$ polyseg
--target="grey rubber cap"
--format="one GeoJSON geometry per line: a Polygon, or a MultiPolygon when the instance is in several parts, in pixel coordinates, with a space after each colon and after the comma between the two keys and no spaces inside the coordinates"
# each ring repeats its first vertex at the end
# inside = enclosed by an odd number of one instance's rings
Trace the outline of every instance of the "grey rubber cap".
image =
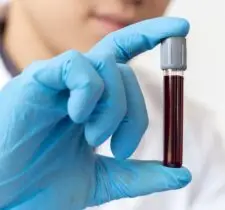
{"type": "Polygon", "coordinates": [[[161,44],[161,69],[166,70],[170,69],[177,70],[186,70],[187,66],[187,56],[186,39],[183,37],[172,37],[164,40],[161,44]]]}

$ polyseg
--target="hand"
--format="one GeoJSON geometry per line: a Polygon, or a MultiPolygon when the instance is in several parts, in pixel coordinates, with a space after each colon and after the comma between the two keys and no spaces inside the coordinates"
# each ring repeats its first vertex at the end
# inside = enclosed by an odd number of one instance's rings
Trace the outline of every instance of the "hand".
{"type": "Polygon", "coordinates": [[[69,51],[50,60],[36,62],[29,66],[22,74],[11,81],[0,93],[0,108],[1,112],[0,131],[0,209],[29,210],[39,209],[43,210],[82,209],[89,206],[98,205],[116,199],[139,196],[161,191],[176,189],[183,187],[189,183],[191,176],[186,168],[174,169],[163,167],[160,162],[148,161],[126,160],[136,149],[140,140],[148,125],[148,120],[144,100],[135,75],[125,62],[139,54],[156,46],[162,39],[172,36],[184,36],[188,33],[189,25],[185,20],[173,18],[157,18],[132,25],[107,36],[85,55],[75,51],[69,51]],[[93,147],[99,146],[112,135],[111,147],[116,159],[96,155],[93,151],[93,147]]]}

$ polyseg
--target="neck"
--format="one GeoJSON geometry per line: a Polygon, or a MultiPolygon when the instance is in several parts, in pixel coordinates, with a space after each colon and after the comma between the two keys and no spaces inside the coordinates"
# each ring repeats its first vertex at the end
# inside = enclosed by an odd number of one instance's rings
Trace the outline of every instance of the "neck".
{"type": "Polygon", "coordinates": [[[44,44],[43,40],[40,38],[26,17],[26,13],[22,11],[19,1],[13,1],[11,4],[8,18],[3,40],[4,46],[7,52],[14,63],[18,69],[23,69],[30,64],[35,60],[46,59],[52,57],[50,52],[44,44]]]}

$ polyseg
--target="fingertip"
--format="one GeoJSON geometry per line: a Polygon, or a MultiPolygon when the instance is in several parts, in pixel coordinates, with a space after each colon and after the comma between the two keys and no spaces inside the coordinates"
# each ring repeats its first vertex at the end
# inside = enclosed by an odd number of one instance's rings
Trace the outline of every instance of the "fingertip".
{"type": "Polygon", "coordinates": [[[157,23],[162,26],[163,25],[166,27],[163,27],[167,30],[165,31],[167,35],[166,36],[166,37],[177,36],[186,37],[189,32],[190,28],[190,24],[188,20],[184,18],[178,17],[158,17],[160,18],[151,19],[157,23]],[[161,22],[161,24],[158,23],[161,22]],[[169,30],[168,28],[169,26],[169,30]]]}
{"type": "Polygon", "coordinates": [[[181,171],[179,175],[179,179],[185,186],[192,181],[192,174],[191,173],[187,168],[183,167],[182,169],[181,167],[181,171]]]}
{"type": "Polygon", "coordinates": [[[181,26],[181,31],[183,34],[183,36],[186,36],[189,32],[190,28],[190,24],[188,20],[184,18],[178,18],[178,20],[181,26]]]}
{"type": "Polygon", "coordinates": [[[192,174],[191,173],[187,168],[183,167],[181,168],[179,168],[178,171],[178,175],[179,179],[182,179],[190,181],[192,180],[192,174]]]}
{"type": "Polygon", "coordinates": [[[95,122],[93,125],[90,121],[86,123],[85,128],[85,136],[86,140],[91,147],[99,147],[106,139],[107,141],[107,137],[106,137],[103,135],[101,135],[100,129],[101,131],[100,127],[95,125],[95,122]]]}
{"type": "Polygon", "coordinates": [[[184,18],[176,17],[171,17],[170,19],[174,22],[174,26],[176,23],[177,27],[178,29],[179,27],[180,35],[181,36],[186,36],[189,32],[190,28],[190,24],[188,20],[184,18]]]}
{"type": "Polygon", "coordinates": [[[82,101],[77,99],[82,99],[83,94],[80,94],[81,92],[73,90],[73,91],[70,92],[70,95],[67,106],[68,112],[68,114],[70,118],[74,123],[79,124],[84,123],[90,113],[90,110],[88,109],[86,109],[86,112],[83,108],[84,104],[80,105],[80,101],[82,101]]]}
{"type": "Polygon", "coordinates": [[[76,108],[75,110],[73,104],[70,99],[68,102],[68,114],[70,118],[73,122],[77,124],[81,124],[85,122],[83,121],[85,121],[87,116],[82,113],[84,112],[79,112],[76,108]]]}
{"type": "Polygon", "coordinates": [[[111,140],[111,149],[112,153],[116,160],[125,160],[131,156],[132,154],[133,153],[127,150],[124,150],[120,148],[118,148],[117,144],[114,144],[111,140]]]}
{"type": "Polygon", "coordinates": [[[170,168],[163,166],[166,171],[167,169],[167,172],[169,176],[168,178],[171,180],[171,187],[175,189],[177,189],[182,188],[186,186],[190,183],[192,179],[192,175],[190,171],[186,168],[185,167],[179,168],[170,168]]]}
{"type": "MultiPolygon", "coordinates": [[[[133,135],[133,136],[126,132],[120,132],[120,130],[119,130],[112,136],[111,143],[111,149],[112,153],[117,160],[124,160],[128,158],[134,153],[138,146],[140,142],[141,137],[137,136],[139,137],[133,135]]],[[[132,131],[131,133],[133,134],[132,131]]]]}

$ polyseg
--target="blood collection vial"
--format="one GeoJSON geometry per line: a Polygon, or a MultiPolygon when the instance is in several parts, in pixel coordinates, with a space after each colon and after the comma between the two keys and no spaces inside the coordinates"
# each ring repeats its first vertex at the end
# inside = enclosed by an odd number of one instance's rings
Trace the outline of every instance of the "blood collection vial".
{"type": "Polygon", "coordinates": [[[161,48],[161,68],[164,73],[163,79],[164,87],[164,99],[164,159],[163,161],[165,166],[170,167],[178,168],[182,166],[183,152],[183,101],[184,93],[183,95],[184,87],[184,72],[187,67],[187,60],[186,39],[183,37],[173,37],[165,39],[162,43],[161,48]]]}

